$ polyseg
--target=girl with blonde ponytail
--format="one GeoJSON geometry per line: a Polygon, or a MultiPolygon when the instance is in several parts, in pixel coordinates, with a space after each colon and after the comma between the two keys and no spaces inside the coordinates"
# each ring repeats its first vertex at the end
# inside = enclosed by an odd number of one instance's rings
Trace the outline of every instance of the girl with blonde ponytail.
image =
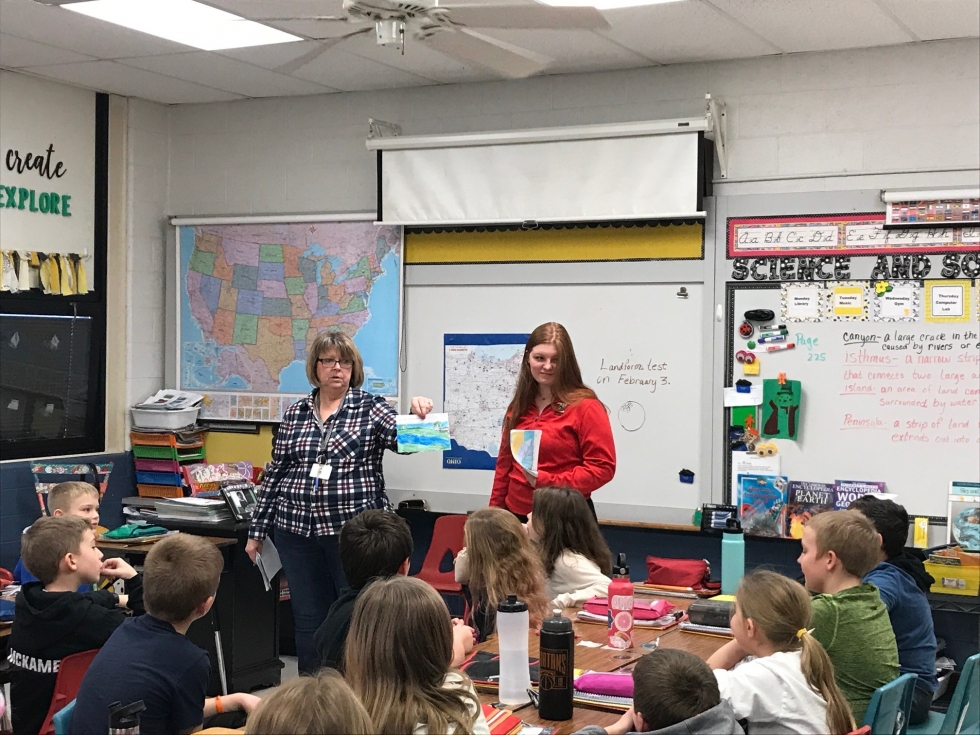
{"type": "Polygon", "coordinates": [[[707,660],[714,671],[722,698],[730,701],[738,719],[747,719],[753,735],[796,733],[800,735],[843,735],[856,728],[850,709],[835,681],[833,666],[825,650],[809,631],[812,615],[809,595],[801,585],[775,572],[757,571],[744,577],[737,591],[731,624],[734,640],[721,648],[707,660]],[[737,666],[748,654],[756,657],[737,666]]]}

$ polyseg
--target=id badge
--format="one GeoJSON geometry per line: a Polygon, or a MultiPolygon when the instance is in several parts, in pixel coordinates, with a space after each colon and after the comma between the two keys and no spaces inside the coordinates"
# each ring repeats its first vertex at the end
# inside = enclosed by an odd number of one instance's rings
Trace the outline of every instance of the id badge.
{"type": "Polygon", "coordinates": [[[328,480],[331,475],[332,471],[332,465],[328,464],[318,465],[318,474],[317,476],[319,480],[324,482],[328,480]]]}
{"type": "Polygon", "coordinates": [[[311,467],[310,474],[309,472],[309,477],[316,479],[320,478],[321,465],[315,462],[311,467]]]}

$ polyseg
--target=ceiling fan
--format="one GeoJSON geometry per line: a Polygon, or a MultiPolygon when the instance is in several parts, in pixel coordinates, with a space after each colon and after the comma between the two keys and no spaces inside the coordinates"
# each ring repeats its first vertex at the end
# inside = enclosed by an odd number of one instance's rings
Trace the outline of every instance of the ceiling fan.
{"type": "Polygon", "coordinates": [[[544,70],[552,60],[544,56],[478,32],[473,29],[525,29],[589,30],[610,28],[599,11],[592,7],[556,7],[538,4],[439,5],[437,0],[343,0],[344,16],[325,16],[257,17],[252,20],[265,23],[308,21],[327,23],[370,24],[339,36],[308,39],[322,41],[318,47],[278,68],[280,72],[291,73],[309,64],[331,48],[349,38],[374,31],[378,45],[399,47],[404,55],[406,31],[410,31],[415,41],[462,63],[478,65],[505,78],[523,78],[544,70]]]}

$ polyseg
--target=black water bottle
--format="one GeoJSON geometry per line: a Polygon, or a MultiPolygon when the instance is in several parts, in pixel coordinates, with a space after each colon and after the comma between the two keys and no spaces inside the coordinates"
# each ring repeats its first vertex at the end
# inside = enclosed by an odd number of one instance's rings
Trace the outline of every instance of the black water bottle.
{"type": "Polygon", "coordinates": [[[146,708],[141,699],[133,703],[126,705],[116,702],[109,704],[109,710],[108,731],[109,735],[139,735],[140,729],[140,715],[146,708]]]}
{"type": "Polygon", "coordinates": [[[567,720],[572,718],[573,712],[574,644],[574,634],[571,620],[561,615],[560,611],[555,611],[555,615],[547,618],[543,621],[540,636],[539,715],[542,719],[553,720],[567,720]]]}

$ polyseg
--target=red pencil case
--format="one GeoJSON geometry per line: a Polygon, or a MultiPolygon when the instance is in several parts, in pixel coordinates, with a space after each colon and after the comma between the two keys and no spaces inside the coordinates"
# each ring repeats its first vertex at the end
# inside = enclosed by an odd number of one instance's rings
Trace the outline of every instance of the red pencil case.
{"type": "Polygon", "coordinates": [[[646,556],[646,562],[648,573],[647,584],[683,588],[689,588],[695,591],[700,591],[719,588],[720,584],[710,582],[710,565],[705,559],[677,559],[646,556]]]}

